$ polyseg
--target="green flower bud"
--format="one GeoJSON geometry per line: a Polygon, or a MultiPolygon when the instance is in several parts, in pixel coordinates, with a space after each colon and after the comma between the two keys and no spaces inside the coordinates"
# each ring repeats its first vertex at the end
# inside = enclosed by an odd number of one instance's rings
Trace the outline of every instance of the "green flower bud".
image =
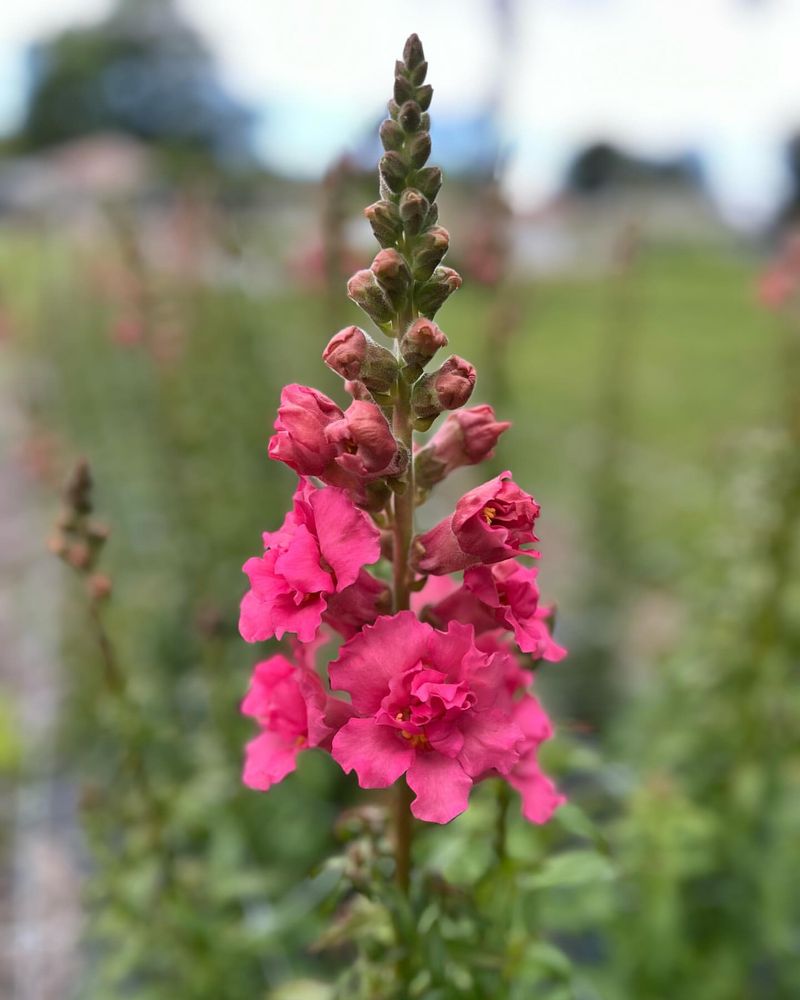
{"type": "Polygon", "coordinates": [[[413,258],[413,276],[418,281],[425,282],[431,277],[435,269],[441,262],[449,247],[449,232],[442,227],[434,225],[428,228],[418,239],[413,258]]]}
{"type": "Polygon", "coordinates": [[[431,151],[431,140],[430,135],[426,132],[421,132],[412,137],[408,142],[407,147],[407,154],[410,165],[414,168],[422,168],[429,158],[431,151]]]}
{"type": "Polygon", "coordinates": [[[404,190],[399,203],[399,214],[405,231],[412,236],[420,232],[429,214],[430,205],[426,197],[419,191],[412,188],[404,190]]]}
{"type": "Polygon", "coordinates": [[[421,313],[431,319],[452,293],[461,287],[462,280],[459,274],[450,267],[437,267],[428,281],[416,290],[416,303],[421,313]]]}
{"type": "Polygon", "coordinates": [[[398,208],[393,202],[386,200],[381,200],[364,209],[364,213],[369,222],[376,239],[382,247],[393,246],[402,235],[403,227],[398,208]]]}
{"type": "Polygon", "coordinates": [[[413,133],[419,130],[421,122],[421,110],[416,101],[408,100],[399,108],[397,120],[404,130],[408,133],[413,133]]]}
{"type": "Polygon", "coordinates": [[[390,118],[383,121],[379,130],[379,135],[384,149],[388,151],[400,151],[406,138],[402,127],[390,118]]]}
{"type": "Polygon", "coordinates": [[[418,103],[423,111],[427,111],[431,104],[433,93],[433,88],[429,85],[425,84],[417,88],[415,96],[418,103]]]}
{"type": "Polygon", "coordinates": [[[368,269],[357,271],[349,280],[347,286],[348,296],[369,316],[381,327],[387,326],[391,323],[395,311],[389,298],[381,287],[372,271],[368,269]]]}
{"type": "Polygon", "coordinates": [[[398,105],[402,105],[406,101],[415,99],[415,88],[406,77],[404,71],[402,64],[399,64],[400,68],[400,72],[395,76],[393,96],[398,105]]]}
{"type": "Polygon", "coordinates": [[[434,201],[441,187],[442,181],[442,170],[438,167],[432,166],[430,167],[424,167],[416,172],[414,181],[415,185],[430,202],[434,201]]]}
{"type": "Polygon", "coordinates": [[[400,193],[406,185],[407,167],[401,155],[395,151],[388,151],[382,156],[379,166],[380,175],[389,189],[395,193],[400,193]]]}

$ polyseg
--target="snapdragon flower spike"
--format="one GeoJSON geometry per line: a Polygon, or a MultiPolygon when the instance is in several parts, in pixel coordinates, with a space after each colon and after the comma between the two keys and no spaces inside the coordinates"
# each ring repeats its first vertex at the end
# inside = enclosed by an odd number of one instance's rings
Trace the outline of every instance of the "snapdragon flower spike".
{"type": "Polygon", "coordinates": [[[348,704],[325,693],[319,678],[309,667],[296,665],[280,654],[255,665],[249,688],[241,706],[242,713],[256,719],[261,733],[247,744],[243,776],[244,783],[254,789],[265,791],[295,770],[297,756],[303,750],[318,747],[329,751],[333,736],[352,715],[352,710],[348,704]]]}
{"type": "Polygon", "coordinates": [[[534,525],[540,511],[538,503],[512,481],[510,472],[506,472],[468,492],[458,501],[454,513],[427,532],[417,537],[412,544],[414,566],[420,572],[435,575],[451,573],[479,563],[492,564],[521,555],[539,557],[539,552],[523,547],[539,540],[534,532],[534,525]]]}
{"type": "Polygon", "coordinates": [[[243,568],[250,581],[250,588],[241,601],[239,628],[242,638],[251,643],[294,632],[302,642],[311,642],[316,636],[330,597],[341,593],[358,581],[362,568],[377,561],[380,555],[380,538],[378,530],[366,514],[355,506],[346,491],[332,487],[317,489],[302,478],[295,494],[293,508],[278,531],[264,534],[265,553],[261,556],[248,559],[243,568]]]}
{"type": "Polygon", "coordinates": [[[499,437],[511,426],[509,422],[496,420],[493,408],[485,403],[471,408],[457,410],[449,414],[439,429],[426,445],[416,452],[414,461],[416,486],[422,490],[429,490],[458,468],[479,463],[492,457],[499,437]]]}

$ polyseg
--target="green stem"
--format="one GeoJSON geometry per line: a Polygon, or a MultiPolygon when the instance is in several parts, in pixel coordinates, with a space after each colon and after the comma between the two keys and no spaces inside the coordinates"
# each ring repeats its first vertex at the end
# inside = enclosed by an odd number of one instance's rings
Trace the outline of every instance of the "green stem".
{"type": "MultiPolygon", "coordinates": [[[[393,592],[395,613],[410,609],[411,575],[409,564],[409,552],[414,529],[415,484],[412,457],[409,466],[404,492],[395,494],[393,509],[393,592]]],[[[397,884],[406,895],[409,889],[411,869],[411,848],[413,837],[413,821],[410,809],[412,794],[405,780],[397,782],[395,793],[395,848],[397,884]]],[[[410,405],[411,387],[401,376],[398,380],[397,396],[393,412],[393,431],[396,437],[408,450],[411,457],[413,449],[413,429],[410,405]]],[[[396,353],[399,358],[399,335],[413,319],[413,309],[409,308],[398,320],[396,353]]]]}

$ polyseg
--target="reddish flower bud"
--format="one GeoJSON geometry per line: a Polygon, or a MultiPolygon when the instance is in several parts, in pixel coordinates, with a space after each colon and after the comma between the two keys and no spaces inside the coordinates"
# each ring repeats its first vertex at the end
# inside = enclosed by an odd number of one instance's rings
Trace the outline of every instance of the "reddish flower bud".
{"type": "Polygon", "coordinates": [[[384,248],[378,252],[371,266],[371,270],[395,308],[401,306],[407,296],[412,280],[410,270],[405,259],[397,250],[390,248],[384,248]]]}
{"type": "Polygon", "coordinates": [[[436,323],[424,318],[419,318],[406,329],[400,340],[400,352],[406,364],[420,373],[422,368],[432,359],[439,349],[447,346],[448,341],[446,336],[436,323]]]}
{"type": "Polygon", "coordinates": [[[424,60],[424,52],[423,47],[418,35],[413,32],[408,38],[405,43],[403,51],[403,61],[408,69],[416,69],[424,60]]]}
{"type": "Polygon", "coordinates": [[[390,351],[376,343],[368,334],[356,326],[350,326],[338,332],[331,340],[323,353],[323,361],[334,371],[346,380],[358,380],[373,392],[384,393],[389,391],[395,383],[398,372],[398,365],[394,356],[390,351]]]}
{"type": "Polygon", "coordinates": [[[349,280],[347,286],[348,296],[358,305],[380,326],[384,326],[390,323],[394,315],[395,311],[387,295],[378,282],[373,272],[368,269],[357,271],[349,280]]]}
{"type": "Polygon", "coordinates": [[[437,267],[428,282],[418,289],[416,301],[421,313],[431,319],[452,293],[461,287],[462,279],[456,271],[448,267],[437,267]]]}
{"type": "Polygon", "coordinates": [[[336,464],[363,482],[400,475],[407,467],[409,458],[407,451],[395,438],[387,421],[380,408],[374,403],[359,400],[355,400],[348,408],[341,419],[329,425],[324,433],[337,452],[336,464]]]}
{"type": "Polygon", "coordinates": [[[92,601],[97,602],[104,600],[110,596],[112,589],[112,581],[106,574],[96,573],[90,576],[86,582],[87,591],[89,596],[92,601]]]}
{"type": "Polygon", "coordinates": [[[433,438],[415,454],[415,480],[421,489],[429,489],[459,467],[477,464],[491,457],[500,435],[510,427],[510,423],[497,421],[491,405],[481,405],[450,413],[433,438]]]}
{"type": "Polygon", "coordinates": [[[465,405],[472,392],[477,378],[474,366],[460,357],[454,355],[447,359],[439,369],[422,377],[414,386],[412,391],[411,404],[414,415],[420,421],[432,420],[444,410],[453,410],[465,405]]]}

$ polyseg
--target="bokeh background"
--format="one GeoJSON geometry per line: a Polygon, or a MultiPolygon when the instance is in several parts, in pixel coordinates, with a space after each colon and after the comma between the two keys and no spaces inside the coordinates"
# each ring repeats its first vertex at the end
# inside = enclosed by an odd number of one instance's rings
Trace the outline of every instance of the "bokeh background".
{"type": "MultiPolygon", "coordinates": [[[[786,1000],[800,996],[800,748],[798,526],[800,514],[800,319],[793,296],[799,253],[780,250],[800,208],[800,5],[789,0],[409,0],[379,5],[361,0],[28,0],[2,11],[0,39],[0,994],[14,999],[325,997],[328,972],[348,957],[336,948],[323,859],[335,848],[331,828],[355,789],[323,756],[305,755],[295,777],[265,797],[239,787],[241,752],[249,731],[237,710],[255,654],[236,634],[242,563],[286,509],[292,476],[266,459],[266,443],[282,384],[308,382],[341,400],[341,387],[318,359],[330,334],[361,317],[343,291],[348,274],[369,262],[373,245],[360,209],[376,198],[377,128],[405,36],[419,32],[431,67],[433,160],[446,170],[440,212],[464,286],[438,316],[454,350],[479,366],[476,398],[514,421],[496,460],[543,504],[541,580],[570,659],[542,670],[539,687],[559,726],[546,760],[572,801],[545,830],[512,824],[512,851],[541,865],[526,902],[537,929],[526,945],[538,992],[525,980],[508,996],[621,1000],[786,1000]],[[109,691],[87,630],[81,587],[46,550],[63,480],[79,455],[92,462],[98,510],[112,528],[103,563],[115,586],[105,620],[129,682],[127,709],[109,691]],[[123,766],[135,752],[158,808],[148,811],[123,766]]],[[[454,883],[475,878],[487,860],[484,793],[467,814],[419,848],[454,883]]],[[[467,469],[424,510],[425,522],[439,518],[476,473],[467,469]]]]}

